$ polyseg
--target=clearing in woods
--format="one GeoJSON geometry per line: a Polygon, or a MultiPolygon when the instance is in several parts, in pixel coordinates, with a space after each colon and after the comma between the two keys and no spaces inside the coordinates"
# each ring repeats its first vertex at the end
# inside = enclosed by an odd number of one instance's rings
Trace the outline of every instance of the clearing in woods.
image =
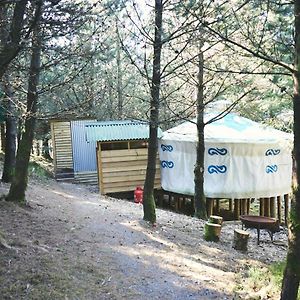
{"type": "MultiPolygon", "coordinates": [[[[219,243],[207,242],[203,240],[203,232],[204,222],[194,218],[158,209],[157,214],[158,226],[153,228],[142,220],[142,206],[125,200],[121,200],[100,196],[95,188],[67,183],[58,183],[51,179],[44,181],[32,180],[27,191],[28,207],[23,208],[0,200],[0,230],[4,235],[8,246],[0,246],[0,287],[1,299],[248,299],[278,299],[278,292],[271,284],[264,284],[260,287],[250,282],[247,278],[250,267],[256,266],[260,270],[264,270],[269,263],[285,259],[287,247],[286,229],[274,235],[276,243],[272,244],[267,233],[261,233],[261,245],[256,245],[256,231],[250,231],[249,250],[247,255],[232,249],[233,233],[234,228],[242,228],[239,223],[228,223],[223,226],[219,243]]],[[[8,185],[1,184],[0,189],[1,195],[7,191],[8,185]]]]}

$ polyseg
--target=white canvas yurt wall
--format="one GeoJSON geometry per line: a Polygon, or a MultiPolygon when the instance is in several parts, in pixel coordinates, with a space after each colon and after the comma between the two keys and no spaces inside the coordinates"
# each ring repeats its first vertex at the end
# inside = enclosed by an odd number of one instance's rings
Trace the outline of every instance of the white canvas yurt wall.
{"type": "MultiPolygon", "coordinates": [[[[252,197],[259,198],[286,194],[291,191],[292,162],[291,150],[292,142],[292,135],[270,128],[232,113],[219,120],[205,126],[205,179],[204,188],[206,197],[215,198],[248,198],[252,197]]],[[[189,195],[194,195],[194,167],[196,160],[197,129],[195,123],[187,122],[164,132],[159,144],[159,153],[161,164],[161,180],[162,188],[166,191],[189,195]]],[[[209,120],[216,115],[205,114],[205,121],[209,120]]]]}

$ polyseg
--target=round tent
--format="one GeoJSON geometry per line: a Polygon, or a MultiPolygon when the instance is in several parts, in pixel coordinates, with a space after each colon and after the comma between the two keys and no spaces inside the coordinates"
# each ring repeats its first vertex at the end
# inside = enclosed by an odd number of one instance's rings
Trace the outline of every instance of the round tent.
{"type": "MultiPolygon", "coordinates": [[[[204,133],[205,137],[204,188],[206,197],[213,198],[261,198],[287,194],[291,192],[292,168],[292,135],[258,123],[232,113],[230,113],[221,119],[206,125],[204,133]]],[[[159,142],[159,153],[161,165],[161,180],[162,188],[166,191],[189,195],[194,195],[194,168],[196,160],[197,131],[196,120],[191,120],[164,132],[159,142]]],[[[217,114],[205,114],[205,122],[214,118],[217,114]]]]}

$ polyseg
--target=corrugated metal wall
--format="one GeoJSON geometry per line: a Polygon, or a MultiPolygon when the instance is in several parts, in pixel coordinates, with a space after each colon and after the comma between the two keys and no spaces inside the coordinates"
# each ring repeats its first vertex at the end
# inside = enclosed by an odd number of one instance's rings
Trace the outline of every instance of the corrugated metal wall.
{"type": "Polygon", "coordinates": [[[94,171],[95,173],[97,169],[96,154],[96,142],[87,142],[85,134],[85,124],[95,120],[80,120],[78,121],[71,121],[72,144],[73,152],[73,156],[74,172],[89,172],[94,171]]]}

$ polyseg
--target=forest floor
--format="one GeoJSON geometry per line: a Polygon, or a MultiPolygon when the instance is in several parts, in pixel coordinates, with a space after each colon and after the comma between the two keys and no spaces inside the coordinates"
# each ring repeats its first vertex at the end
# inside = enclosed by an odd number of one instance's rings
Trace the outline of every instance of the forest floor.
{"type": "MultiPolygon", "coordinates": [[[[227,222],[223,225],[220,242],[216,243],[203,240],[204,221],[157,208],[157,226],[153,227],[142,220],[143,213],[142,206],[129,201],[100,196],[95,187],[56,182],[52,179],[40,181],[33,178],[30,182],[27,192],[28,207],[21,207],[0,200],[0,229],[8,245],[0,247],[0,299],[172,299],[279,299],[278,291],[271,282],[258,278],[260,285],[249,277],[249,273],[259,269],[258,275],[266,272],[269,264],[285,259],[287,248],[287,233],[285,228],[274,235],[275,242],[271,243],[268,233],[262,232],[260,246],[256,244],[256,231],[250,231],[249,250],[246,254],[233,250],[232,245],[234,228],[241,228],[240,222],[227,222]]],[[[6,193],[9,186],[1,183],[0,194],[6,193]]]]}

